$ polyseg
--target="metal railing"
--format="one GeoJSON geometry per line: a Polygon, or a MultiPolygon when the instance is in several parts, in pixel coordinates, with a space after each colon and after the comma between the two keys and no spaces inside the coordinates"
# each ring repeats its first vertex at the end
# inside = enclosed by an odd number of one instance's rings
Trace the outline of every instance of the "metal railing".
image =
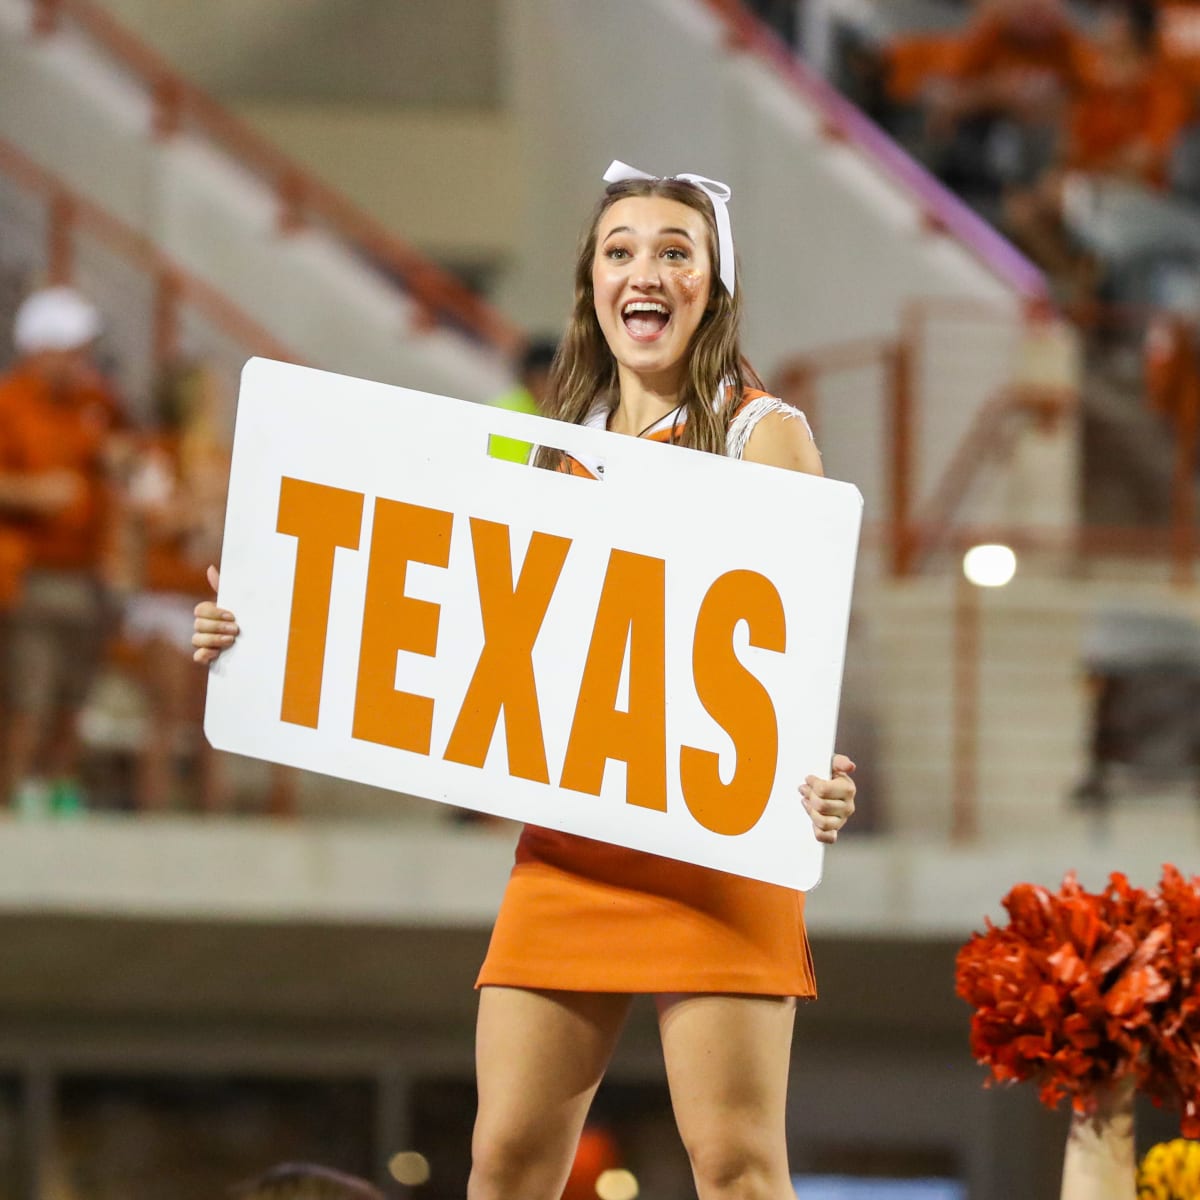
{"type": "MultiPolygon", "coordinates": [[[[944,410],[946,393],[955,391],[963,358],[974,359],[973,347],[955,343],[967,321],[995,320],[1000,328],[1012,316],[927,300],[910,305],[897,338],[860,340],[818,350],[786,362],[774,379],[780,394],[809,414],[825,451],[828,473],[859,483],[868,499],[864,545],[880,552],[893,579],[922,574],[946,579],[954,591],[947,606],[936,688],[945,700],[949,756],[944,763],[946,831],[955,842],[968,843],[978,837],[990,777],[981,746],[993,733],[985,697],[991,696],[993,662],[985,646],[992,612],[979,589],[964,581],[960,557],[971,545],[1005,542],[1027,563],[1041,559],[1048,578],[1083,580],[1096,577],[1160,580],[1164,604],[1171,591],[1195,584],[1197,544],[1197,471],[1200,466],[1200,325],[1179,314],[1099,310],[1085,314],[1084,328],[1110,340],[1118,330],[1129,356],[1145,345],[1144,386],[1128,388],[1129,420],[1137,419],[1138,406],[1154,412],[1171,435],[1161,474],[1171,496],[1160,524],[1088,523],[1082,503],[1058,525],[1034,525],[969,503],[982,478],[1004,476],[1028,430],[1079,419],[1079,399],[1066,382],[1024,378],[1018,350],[1010,376],[997,373],[956,444],[936,453],[936,470],[930,472],[929,413],[944,410]],[[852,454],[837,445],[846,427],[853,431],[852,454]]],[[[1033,334],[1047,314],[1031,309],[1023,323],[1033,334]]]]}
{"type": "Polygon", "coordinates": [[[145,237],[73,189],[8,142],[0,138],[0,182],[27,201],[23,222],[10,218],[5,231],[9,247],[18,246],[27,274],[52,282],[77,282],[100,306],[106,316],[118,377],[134,404],[148,392],[162,364],[183,355],[207,359],[225,376],[230,397],[236,392],[236,377],[246,357],[256,354],[294,362],[304,361],[228,298],[174,262],[145,237]]]}
{"type": "Polygon", "coordinates": [[[411,247],[341,193],[327,185],[174,69],[171,65],[92,0],[31,0],[33,30],[46,37],[68,24],[84,35],[96,48],[138,82],[154,101],[153,137],[167,138],[185,128],[199,133],[273,188],[278,201],[278,223],[281,233],[295,232],[309,224],[318,224],[342,240],[350,249],[376,262],[401,281],[422,316],[417,326],[429,328],[443,321],[461,329],[508,355],[516,352],[526,339],[523,332],[468,288],[411,247]]]}

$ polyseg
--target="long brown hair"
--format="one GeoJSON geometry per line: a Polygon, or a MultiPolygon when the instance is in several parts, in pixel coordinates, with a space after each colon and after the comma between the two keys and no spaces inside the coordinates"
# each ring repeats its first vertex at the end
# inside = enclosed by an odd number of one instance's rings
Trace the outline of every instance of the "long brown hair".
{"type": "MultiPolygon", "coordinates": [[[[729,421],[747,383],[761,388],[762,382],[740,352],[741,285],[731,295],[719,279],[718,241],[711,199],[701,188],[687,181],[665,178],[623,180],[609,185],[594,210],[580,244],[576,265],[573,313],[551,369],[544,409],[549,417],[575,424],[582,423],[601,396],[614,393],[618,385],[617,365],[605,339],[595,311],[592,272],[599,226],[605,212],[616,202],[631,197],[659,197],[683,203],[701,214],[705,224],[713,276],[708,306],[688,348],[686,370],[679,397],[684,417],[677,440],[682,445],[723,455],[729,421]],[[732,385],[720,404],[713,404],[723,383],[732,385]]],[[[537,466],[560,468],[563,452],[542,446],[537,454],[537,466]]]]}

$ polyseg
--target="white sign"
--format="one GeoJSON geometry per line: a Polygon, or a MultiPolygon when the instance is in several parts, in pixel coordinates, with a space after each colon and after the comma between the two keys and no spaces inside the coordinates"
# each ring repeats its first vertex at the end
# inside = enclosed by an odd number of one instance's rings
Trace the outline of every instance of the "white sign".
{"type": "Polygon", "coordinates": [[[847,484],[256,358],[243,369],[222,560],[221,604],[236,614],[242,635],[211,670],[204,730],[215,747],[471,808],[798,888],[818,882],[822,855],[797,789],[807,774],[829,775],[861,507],[858,490],[847,484]],[[491,434],[540,442],[604,462],[602,481],[536,469],[486,455],[491,434]]]}

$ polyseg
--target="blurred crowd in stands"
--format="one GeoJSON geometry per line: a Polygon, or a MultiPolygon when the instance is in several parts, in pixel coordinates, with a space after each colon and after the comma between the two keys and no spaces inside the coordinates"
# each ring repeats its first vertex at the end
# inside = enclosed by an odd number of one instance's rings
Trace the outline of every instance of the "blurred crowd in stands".
{"type": "Polygon", "coordinates": [[[909,29],[878,44],[866,37],[844,42],[840,66],[846,90],[949,186],[1001,228],[1052,277],[1062,300],[1162,300],[1161,264],[1167,258],[1200,260],[1200,2],[1193,0],[973,0],[952,28],[909,29]]]}
{"type": "MultiPolygon", "coordinates": [[[[149,406],[119,395],[100,354],[104,319],[95,304],[75,290],[60,286],[38,290],[19,302],[12,328],[10,361],[0,360],[0,776],[0,807],[23,815],[66,817],[89,808],[216,812],[247,806],[230,775],[228,757],[212,750],[202,732],[206,673],[192,663],[193,606],[211,593],[205,567],[219,562],[229,465],[228,397],[216,372],[199,362],[176,362],[161,370],[149,406]]],[[[544,338],[531,343],[518,365],[517,384],[496,402],[497,407],[536,413],[556,344],[544,338]]],[[[270,764],[248,807],[277,816],[295,812],[298,772],[270,764]]],[[[524,461],[529,445],[497,437],[491,453],[524,461]]]]}
{"type": "Polygon", "coordinates": [[[116,802],[148,811],[184,804],[212,811],[225,806],[217,763],[199,731],[205,676],[191,664],[192,607],[206,592],[205,565],[218,560],[229,454],[216,379],[200,364],[179,364],[163,372],[156,389],[152,418],[138,428],[94,356],[103,321],[96,307],[70,287],[49,287],[31,294],[18,307],[12,332],[13,358],[0,377],[0,698],[0,779],[5,803],[25,814],[66,816],[81,810],[105,789],[81,754],[81,717],[102,669],[111,667],[135,685],[142,697],[140,730],[116,802]]]}

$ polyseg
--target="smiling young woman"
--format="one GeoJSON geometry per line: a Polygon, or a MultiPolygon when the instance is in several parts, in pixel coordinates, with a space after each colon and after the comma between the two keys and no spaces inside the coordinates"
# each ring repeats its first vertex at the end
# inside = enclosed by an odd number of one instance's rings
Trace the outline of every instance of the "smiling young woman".
{"type": "MultiPolygon", "coordinates": [[[[655,995],[672,1103],[701,1200],[780,1200],[793,1196],[786,1154],[784,1114],[795,998],[816,995],[803,919],[803,895],[785,888],[549,830],[526,826],[481,974],[476,1053],[479,1102],[469,1200],[559,1200],[589,1108],[635,993],[655,995]]],[[[804,416],[767,393],[739,349],[740,304],[724,185],[696,176],[651,178],[615,162],[605,177],[609,184],[588,225],[576,264],[574,311],[551,373],[547,410],[556,419],[816,474],[822,466],[804,416]]],[[[832,843],[854,809],[853,762],[838,754],[828,778],[796,781],[819,840],[832,843]]],[[[233,616],[206,602],[197,607],[196,661],[211,662],[239,633],[233,616]]],[[[538,466],[595,476],[599,467],[544,447],[535,454],[538,466]]]]}

